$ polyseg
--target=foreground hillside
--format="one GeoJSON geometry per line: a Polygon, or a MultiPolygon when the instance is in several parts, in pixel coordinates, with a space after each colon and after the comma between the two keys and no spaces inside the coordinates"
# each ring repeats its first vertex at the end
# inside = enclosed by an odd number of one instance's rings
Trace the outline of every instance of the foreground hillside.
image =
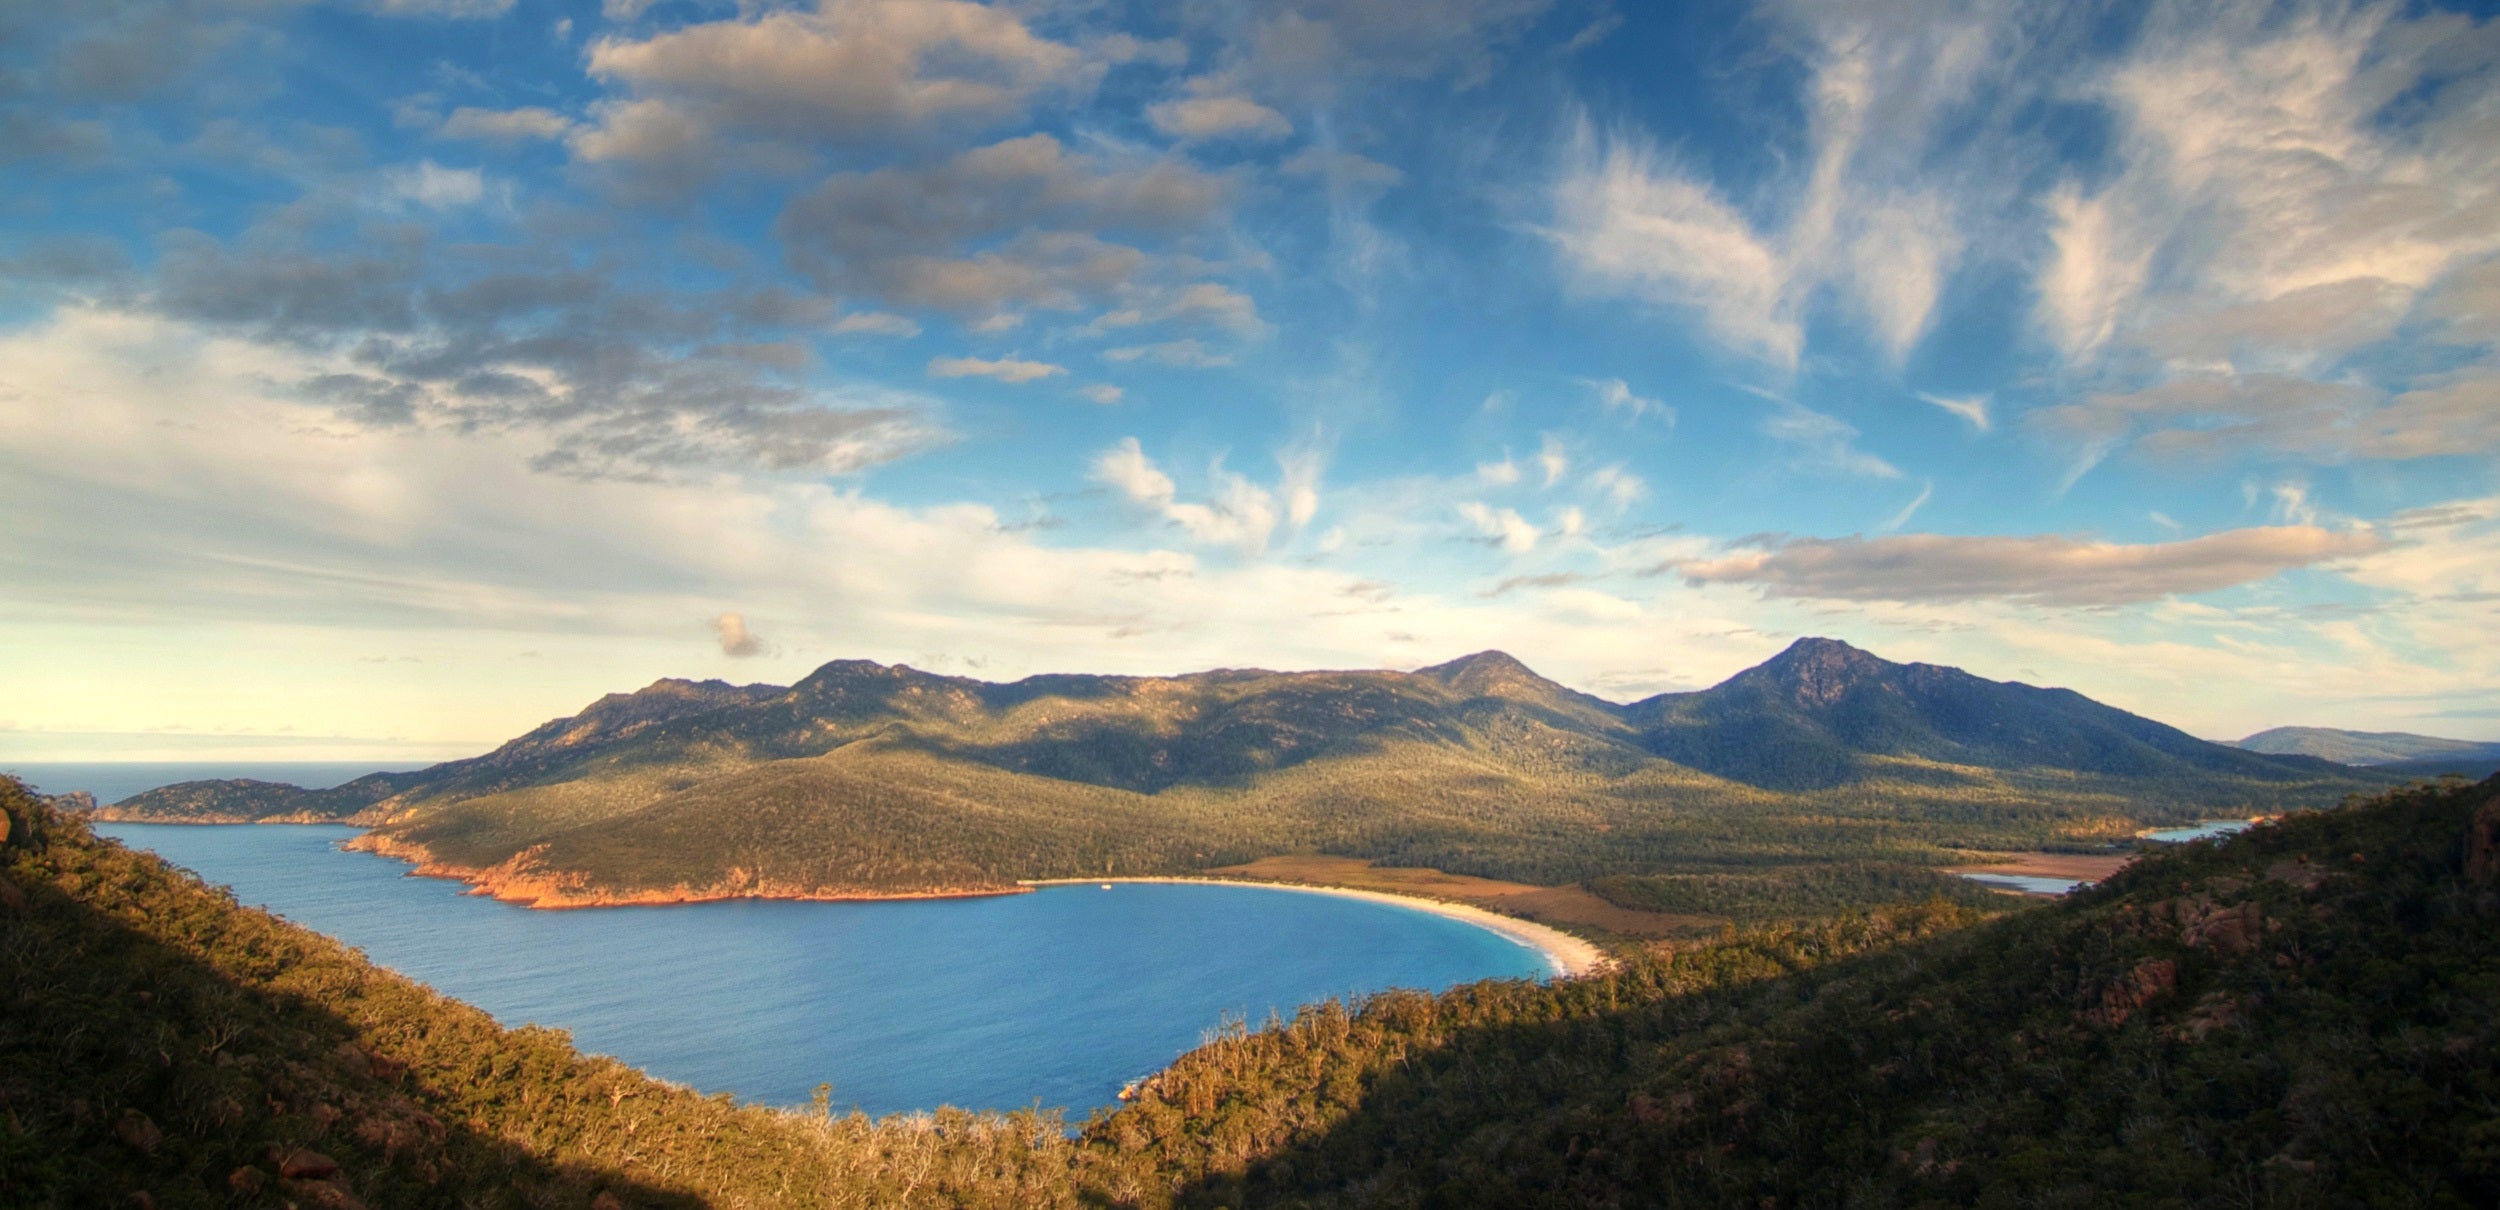
{"type": "Polygon", "coordinates": [[[0,782],[8,829],[0,870],[0,1205],[1236,1205],[2488,1205],[2500,1159],[2500,782],[2418,788],[2146,859],[2097,891],[1991,919],[1942,902],[1732,935],[1566,984],[1497,983],[1306,1009],[1287,1026],[1215,1039],[1070,1139],[1048,1118],[953,1115],[882,1122],[730,1106],[581,1055],[546,1030],[511,1030],[93,834],[0,782]]]}
{"type": "Polygon", "coordinates": [[[2103,845],[2147,825],[2324,805],[2395,779],[2308,758],[2268,756],[2213,744],[2065,691],[1986,680],[1952,668],[1892,663],[1831,640],[1808,640],[1712,689],[1619,705],[1574,692],[1495,652],[1411,672],[1215,672],[1172,678],[1041,676],[1003,685],[841,660],[788,688],[666,681],[549,723],[485,756],[315,791],[245,782],[186,783],[115,804],[107,818],[193,821],[351,819],[375,828],[363,843],[517,900],[552,906],[752,895],[849,896],[999,892],[1023,879],[1185,873],[1311,852],[1549,886],[1627,875],[1714,876],[1877,864],[1891,870],[1968,861],[1965,851],[2103,845]]]}
{"type": "Polygon", "coordinates": [[[12,1207],[404,1206],[657,1207],[816,1205],[1064,1204],[1072,1195],[1070,1160],[1058,1126],[1045,1118],[948,1116],[933,1123],[886,1123],[740,1107],[653,1080],[622,1064],[579,1055],[560,1032],[500,1029],[486,1014],[367,964],[354,950],[249,908],[154,859],[103,841],[0,777],[0,1205],[12,1207]]]}
{"type": "Polygon", "coordinates": [[[1192,1205],[2349,1205],[2488,1206],[2500,1163],[2500,780],[2411,790],[2144,860],[2102,888],[1971,928],[1951,908],[1912,909],[1773,931],[1556,987],[1481,985],[1438,997],[1384,996],[1357,1013],[1307,1012],[1287,1029],[1225,1041],[1187,1056],[1152,1084],[1142,1104],[1091,1128],[1095,1145],[1166,1156],[1188,1176],[1181,1199],[1192,1205]]]}
{"type": "Polygon", "coordinates": [[[1989,1205],[2483,1205],[2500,1175],[2500,781],[2420,787],[2147,858],[2098,890],[1991,919],[1943,902],[1726,936],[1553,986],[1509,981],[1306,1008],[1287,1026],[1222,1038],[1182,1058],[1072,1140],[1047,1117],[960,1115],[875,1122],[731,1106],[575,1053],[559,1033],[511,1030],[85,830],[0,780],[0,997],[0,1205],[1046,1206],[1989,1205]]]}

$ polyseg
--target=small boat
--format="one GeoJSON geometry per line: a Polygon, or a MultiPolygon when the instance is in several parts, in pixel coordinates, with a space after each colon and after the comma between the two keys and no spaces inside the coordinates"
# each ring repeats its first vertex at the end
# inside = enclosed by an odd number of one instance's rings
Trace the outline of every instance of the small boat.
{"type": "Polygon", "coordinates": [[[1113,889],[1113,884],[1107,882],[1100,884],[1100,889],[1107,891],[1113,889]]]}

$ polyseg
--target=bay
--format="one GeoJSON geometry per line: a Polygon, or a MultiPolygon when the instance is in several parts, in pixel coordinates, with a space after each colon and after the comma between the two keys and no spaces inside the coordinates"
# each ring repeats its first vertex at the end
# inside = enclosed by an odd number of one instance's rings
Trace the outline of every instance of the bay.
{"type": "Polygon", "coordinates": [[[567,1028],[584,1050],[613,1055],[662,1078],[764,1104],[804,1105],[820,1081],[833,1084],[832,1104],[880,1114],[936,1108],[1065,1107],[1074,1119],[1113,1101],[1122,1083],[1160,1068],[1232,1020],[1255,1025],[1304,1003],[1398,987],[1434,990],[1478,978],[1543,976],[1549,967],[1537,951],[1473,925],[1393,905],[1271,888],[1148,883],[1046,887],[1029,894],[974,899],[839,903],[756,901],[545,912],[466,895],[456,882],[408,877],[404,863],[336,848],[354,829],[327,826],[98,824],[97,831],[232,887],[239,898],[356,946],[377,962],[487,1010],[503,1023],[567,1028]]]}

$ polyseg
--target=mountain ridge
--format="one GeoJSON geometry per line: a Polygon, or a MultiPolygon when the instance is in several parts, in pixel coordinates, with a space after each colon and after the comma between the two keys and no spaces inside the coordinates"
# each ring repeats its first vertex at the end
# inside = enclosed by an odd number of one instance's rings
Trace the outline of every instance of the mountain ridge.
{"type": "Polygon", "coordinates": [[[1570,689],[1493,650],[1410,671],[1221,669],[1166,678],[1047,674],[999,684],[862,660],[833,660],[788,687],[665,679],[548,722],[481,756],[319,791],[238,783],[188,783],[132,797],[102,812],[116,819],[336,819],[374,829],[360,843],[519,901],[573,904],[768,894],[840,898],[1010,889],[1022,878],[1181,873],[1302,851],[1553,885],[1613,874],[1869,860],[1948,865],[1959,851],[2117,842],[2141,825],[2322,804],[2393,780],[2308,758],[2266,756],[2212,744],[2065,690],[1991,681],[1945,666],[1894,663],[1835,640],[1806,639],[1708,689],[1617,704],[1570,689]]]}

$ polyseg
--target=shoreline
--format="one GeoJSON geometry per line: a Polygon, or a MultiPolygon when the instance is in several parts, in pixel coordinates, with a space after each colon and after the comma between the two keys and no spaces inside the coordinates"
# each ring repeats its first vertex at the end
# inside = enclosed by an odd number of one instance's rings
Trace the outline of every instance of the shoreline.
{"type": "Polygon", "coordinates": [[[1482,928],[1537,952],[1557,978],[1575,978],[1604,969],[1612,961],[1592,942],[1551,927],[1466,904],[1372,890],[1306,884],[1177,875],[1019,880],[1027,888],[1113,884],[1185,884],[1260,888],[1350,898],[1427,912],[1482,928]]]}
{"type": "MultiPolygon", "coordinates": [[[[1605,968],[1612,962],[1597,945],[1559,929],[1464,903],[1350,887],[1185,875],[1094,878],[1021,879],[1000,888],[949,888],[904,892],[861,892],[776,885],[747,876],[700,888],[688,885],[624,892],[590,888],[534,869],[536,850],[526,850],[494,868],[476,868],[441,862],[420,845],[388,838],[367,827],[339,847],[406,863],[407,875],[464,883],[466,893],[537,911],[672,906],[753,899],[810,902],[865,902],[984,898],[1025,894],[1041,887],[1098,885],[1106,883],[1187,884],[1262,888],[1352,898],[1426,912],[1481,928],[1536,952],[1557,978],[1579,977],[1605,968]]],[[[195,826],[240,826],[279,821],[259,820],[226,824],[203,820],[184,820],[195,826]]],[[[165,821],[103,819],[112,823],[174,823],[165,821]]],[[[318,823],[357,829],[344,821],[325,820],[318,823]]]]}

